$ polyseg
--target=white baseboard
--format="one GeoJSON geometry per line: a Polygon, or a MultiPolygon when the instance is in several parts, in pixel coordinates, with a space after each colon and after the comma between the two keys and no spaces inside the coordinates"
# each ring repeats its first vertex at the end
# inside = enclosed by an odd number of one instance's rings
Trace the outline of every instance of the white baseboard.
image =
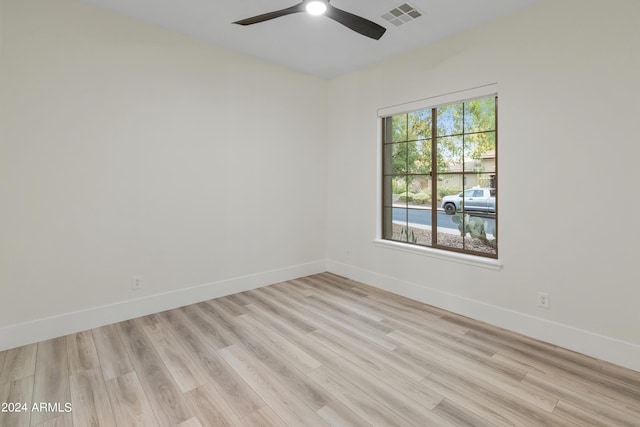
{"type": "Polygon", "coordinates": [[[640,345],[620,340],[544,319],[452,294],[447,293],[364,269],[330,260],[320,260],[314,262],[233,278],[174,291],[91,308],[0,328],[0,351],[9,349],[114,323],[268,285],[327,271],[359,281],[381,289],[442,308],[449,311],[488,323],[634,370],[640,371],[640,345]]]}
{"type": "Polygon", "coordinates": [[[195,303],[273,284],[326,271],[326,265],[325,260],[312,262],[259,273],[252,274],[173,291],[91,308],[4,327],[0,328],[0,351],[9,349],[98,327],[195,303]]]}
{"type": "Polygon", "coordinates": [[[484,322],[534,338],[602,360],[640,372],[640,345],[601,335],[577,328],[456,295],[447,293],[414,283],[401,280],[372,271],[331,260],[327,260],[326,266],[328,271],[366,284],[484,322]]]}

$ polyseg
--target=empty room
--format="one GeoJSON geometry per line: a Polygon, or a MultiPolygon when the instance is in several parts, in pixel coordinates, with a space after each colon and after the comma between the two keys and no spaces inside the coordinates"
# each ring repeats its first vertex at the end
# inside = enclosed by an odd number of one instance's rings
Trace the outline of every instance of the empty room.
{"type": "Polygon", "coordinates": [[[640,208],[635,186],[640,182],[640,2],[636,0],[249,0],[0,0],[0,427],[44,426],[636,426],[640,425],[640,280],[638,276],[640,229],[632,224],[640,208]]]}

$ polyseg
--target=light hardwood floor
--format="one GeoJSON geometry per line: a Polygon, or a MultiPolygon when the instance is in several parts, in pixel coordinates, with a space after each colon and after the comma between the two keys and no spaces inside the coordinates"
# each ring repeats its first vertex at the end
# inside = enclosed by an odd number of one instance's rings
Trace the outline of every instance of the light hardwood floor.
{"type": "Polygon", "coordinates": [[[184,426],[463,426],[640,426],[640,373],[631,371],[413,301],[328,273],[323,273],[59,338],[0,352],[0,402],[25,402],[29,410],[23,413],[0,413],[0,426],[184,426]],[[54,406],[33,412],[32,404],[49,403],[54,406]],[[71,403],[71,412],[65,412],[65,403],[71,403]]]}

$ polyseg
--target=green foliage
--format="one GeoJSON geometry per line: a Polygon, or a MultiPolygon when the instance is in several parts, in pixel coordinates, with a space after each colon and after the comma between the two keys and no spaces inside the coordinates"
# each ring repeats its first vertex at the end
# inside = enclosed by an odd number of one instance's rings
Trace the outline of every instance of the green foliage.
{"type": "Polygon", "coordinates": [[[453,186],[438,186],[437,190],[438,194],[438,200],[442,200],[443,197],[449,195],[455,195],[459,193],[460,193],[461,189],[457,187],[453,186]]]}
{"type": "MultiPolygon", "coordinates": [[[[393,174],[401,175],[412,174],[427,175],[431,174],[432,152],[432,131],[431,109],[425,109],[397,115],[387,118],[386,125],[385,143],[394,142],[391,146],[391,159],[386,158],[392,163],[388,165],[392,168],[393,174]]],[[[446,170],[447,165],[444,159],[438,159],[437,169],[442,172],[446,170]]]]}
{"type": "Polygon", "coordinates": [[[399,194],[407,191],[407,186],[405,181],[403,180],[399,181],[395,179],[391,180],[392,186],[392,193],[395,194],[399,194]]]}
{"type": "Polygon", "coordinates": [[[486,230],[488,229],[488,222],[478,217],[471,217],[467,214],[456,213],[452,217],[452,221],[457,224],[462,237],[469,235],[473,238],[477,238],[487,245],[495,249],[497,246],[497,237],[495,234],[495,226],[492,233],[495,237],[491,239],[487,238],[486,230]]]}
{"type": "Polygon", "coordinates": [[[406,227],[402,227],[400,234],[400,239],[401,241],[405,241],[413,243],[417,243],[417,237],[413,229],[407,229],[406,227]]]}
{"type": "Polygon", "coordinates": [[[413,201],[414,195],[415,197],[414,193],[406,191],[404,192],[399,194],[399,200],[403,202],[413,201]]]}
{"type": "Polygon", "coordinates": [[[495,149],[495,101],[494,96],[465,102],[464,106],[465,112],[464,127],[465,133],[476,133],[470,141],[465,141],[465,145],[469,145],[465,149],[465,158],[479,159],[484,154],[495,149]]]}
{"type": "Polygon", "coordinates": [[[413,201],[417,204],[425,204],[431,200],[431,195],[423,192],[419,193],[418,193],[413,196],[413,201]]]}
{"type": "MultiPolygon", "coordinates": [[[[485,155],[496,149],[496,119],[495,96],[437,107],[437,124],[436,135],[432,134],[433,117],[431,108],[392,116],[385,119],[384,149],[384,174],[402,178],[406,181],[403,187],[399,182],[392,182],[392,190],[394,194],[400,194],[410,190],[417,191],[409,185],[414,181],[430,181],[431,177],[438,176],[441,180],[445,173],[451,171],[451,166],[472,168],[464,172],[482,172],[483,168],[480,159],[485,155]],[[434,151],[436,156],[435,162],[433,158],[434,151]]],[[[456,194],[460,192],[460,188],[440,187],[437,194],[432,195],[439,200],[446,195],[456,194]]]]}

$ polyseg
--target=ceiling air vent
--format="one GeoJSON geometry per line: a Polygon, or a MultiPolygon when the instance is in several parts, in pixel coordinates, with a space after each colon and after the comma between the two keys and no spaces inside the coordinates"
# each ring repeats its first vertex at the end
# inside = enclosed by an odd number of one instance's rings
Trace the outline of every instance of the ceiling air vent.
{"type": "Polygon", "coordinates": [[[399,6],[392,9],[386,13],[381,17],[388,21],[397,26],[399,26],[410,21],[414,20],[422,15],[416,8],[406,3],[404,3],[399,6]]]}

